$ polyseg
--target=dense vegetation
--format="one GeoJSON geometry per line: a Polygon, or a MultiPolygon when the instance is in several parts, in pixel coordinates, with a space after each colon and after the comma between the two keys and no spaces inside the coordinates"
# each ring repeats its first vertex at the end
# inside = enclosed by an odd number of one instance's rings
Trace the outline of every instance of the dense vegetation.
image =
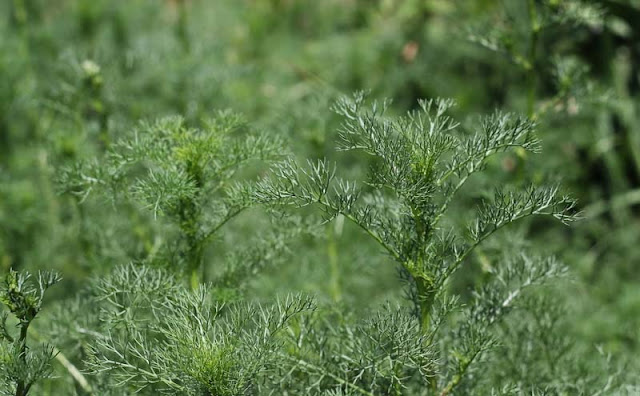
{"type": "Polygon", "coordinates": [[[156,395],[634,395],[640,393],[640,249],[640,2],[635,0],[322,0],[144,0],[133,2],[97,0],[9,0],[0,6],[0,395],[156,395]]]}

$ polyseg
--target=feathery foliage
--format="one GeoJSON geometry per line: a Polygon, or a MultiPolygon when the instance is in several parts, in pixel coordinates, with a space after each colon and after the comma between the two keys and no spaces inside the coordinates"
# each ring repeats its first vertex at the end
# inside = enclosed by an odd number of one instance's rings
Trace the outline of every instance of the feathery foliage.
{"type": "Polygon", "coordinates": [[[104,335],[96,341],[90,352],[88,368],[92,373],[108,375],[110,386],[122,387],[123,391],[194,395],[237,395],[256,390],[260,384],[260,378],[273,368],[274,361],[278,359],[281,333],[289,327],[297,316],[313,309],[312,300],[298,296],[291,296],[270,306],[255,306],[243,303],[227,304],[212,302],[210,292],[205,286],[192,291],[184,288],[179,281],[168,272],[141,267],[126,266],[119,268],[110,276],[99,281],[95,289],[95,300],[101,307],[101,321],[104,325],[104,335]]]}
{"type": "Polygon", "coordinates": [[[250,161],[270,161],[280,157],[281,143],[276,139],[268,139],[256,133],[234,138],[233,133],[245,125],[239,116],[228,111],[224,111],[205,121],[205,129],[194,129],[186,126],[183,119],[176,117],[165,118],[155,122],[144,124],[133,132],[132,136],[115,142],[104,155],[104,160],[83,163],[67,168],[59,178],[63,191],[77,196],[81,204],[93,190],[103,192],[111,201],[128,200],[136,202],[153,213],[154,217],[162,216],[179,230],[177,245],[171,253],[174,265],[181,265],[183,271],[191,277],[193,288],[197,286],[203,274],[203,250],[207,244],[226,223],[252,205],[250,185],[234,182],[234,175],[250,161]]]}
{"type": "Polygon", "coordinates": [[[640,177],[640,3],[636,0],[524,0],[232,1],[143,0],[137,2],[12,0],[0,4],[0,280],[0,395],[438,395],[638,395],[640,304],[637,239],[640,177]]]}
{"type": "Polygon", "coordinates": [[[415,301],[421,312],[421,324],[425,330],[429,328],[431,309],[435,300],[442,292],[450,276],[462,265],[469,254],[487,238],[500,229],[523,218],[536,215],[549,215],[567,224],[574,219],[574,200],[558,194],[558,188],[530,188],[521,192],[497,190],[493,200],[484,202],[466,233],[441,226],[441,219],[447,215],[450,203],[471,175],[483,169],[491,156],[514,147],[536,151],[538,146],[533,134],[534,125],[528,120],[498,113],[481,121],[477,130],[470,133],[458,132],[459,124],[446,114],[453,103],[447,100],[421,101],[419,110],[394,119],[386,115],[387,102],[376,103],[365,109],[365,96],[361,92],[352,99],[341,99],[335,108],[345,119],[341,130],[342,150],[362,150],[376,158],[370,177],[366,182],[372,190],[363,194],[354,183],[335,179],[335,170],[325,160],[309,164],[308,168],[300,170],[290,161],[275,168],[275,178],[263,181],[256,196],[265,203],[294,205],[299,207],[318,204],[330,220],[340,214],[355,223],[380,245],[406,272],[410,283],[416,290],[415,301]]]}
{"type": "Polygon", "coordinates": [[[35,382],[50,377],[52,372],[50,363],[54,355],[53,347],[46,344],[34,347],[28,345],[27,340],[29,327],[40,311],[46,290],[61,280],[58,274],[51,272],[40,272],[35,283],[30,280],[31,276],[29,273],[21,273],[11,270],[5,277],[0,290],[0,301],[17,321],[18,331],[16,335],[10,328],[8,323],[9,315],[3,308],[0,318],[0,357],[2,364],[0,368],[0,390],[4,394],[26,396],[35,382]]]}

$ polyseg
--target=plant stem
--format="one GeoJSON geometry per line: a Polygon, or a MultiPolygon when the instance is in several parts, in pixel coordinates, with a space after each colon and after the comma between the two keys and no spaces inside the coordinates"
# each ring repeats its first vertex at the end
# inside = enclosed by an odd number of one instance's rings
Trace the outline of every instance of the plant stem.
{"type": "MultiPolygon", "coordinates": [[[[420,259],[421,263],[417,264],[412,271],[408,268],[411,275],[416,283],[418,303],[420,310],[420,323],[422,332],[427,333],[431,323],[431,309],[433,305],[435,293],[433,282],[428,279],[422,271],[425,267],[423,264],[424,259],[422,256],[420,259]]],[[[432,230],[427,224],[424,219],[421,211],[417,207],[412,207],[411,210],[416,227],[416,233],[421,244],[427,244],[431,238],[432,230]]]]}
{"type": "Polygon", "coordinates": [[[399,254],[388,244],[383,241],[381,237],[377,235],[374,231],[369,228],[350,215],[343,213],[344,216],[356,224],[361,228],[375,240],[390,254],[397,260],[401,259],[400,258],[399,254]]]}
{"type": "Polygon", "coordinates": [[[66,369],[73,378],[86,393],[93,396],[93,390],[91,386],[87,380],[74,364],[69,361],[56,347],[53,350],[56,360],[66,369]]]}
{"type": "Polygon", "coordinates": [[[218,224],[210,230],[202,238],[200,243],[204,243],[209,239],[222,227],[229,221],[238,215],[247,208],[245,207],[241,207],[227,214],[227,216],[218,224]]]}
{"type": "Polygon", "coordinates": [[[528,85],[527,116],[531,119],[535,119],[535,99],[537,83],[536,68],[536,54],[538,41],[539,37],[540,27],[537,14],[535,0],[528,0],[528,10],[530,26],[530,44],[526,66],[528,85]]]}
{"type": "Polygon", "coordinates": [[[450,394],[460,383],[464,377],[465,374],[468,368],[481,352],[480,349],[470,357],[467,362],[464,363],[460,368],[457,374],[455,374],[451,380],[440,393],[440,396],[446,396],[450,394]]]}
{"type": "MultiPolygon", "coordinates": [[[[77,367],[73,363],[69,361],[63,353],[57,348],[53,347],[53,351],[55,358],[69,373],[72,377],[85,392],[89,395],[93,395],[93,390],[91,386],[87,380],[77,367]]],[[[35,330],[31,329],[30,333],[32,337],[38,341],[42,340],[40,336],[35,330]]]]}
{"type": "Polygon", "coordinates": [[[336,375],[301,359],[296,359],[287,355],[284,356],[291,360],[292,360],[301,366],[316,371],[333,379],[357,392],[363,395],[370,396],[374,396],[374,394],[336,375]]]}
{"type": "Polygon", "coordinates": [[[422,333],[425,334],[429,331],[431,324],[431,310],[433,306],[436,293],[432,283],[427,281],[426,279],[414,277],[416,283],[420,313],[420,324],[422,333]]]}
{"type": "Polygon", "coordinates": [[[190,285],[194,291],[200,284],[201,276],[203,272],[203,240],[200,236],[201,212],[198,206],[198,202],[203,190],[203,168],[196,162],[189,162],[186,164],[187,172],[195,183],[198,190],[196,198],[181,201],[180,220],[180,227],[186,242],[186,250],[184,253],[185,257],[187,274],[190,276],[190,285]]]}
{"type": "MultiPolygon", "coordinates": [[[[20,348],[19,358],[24,366],[26,367],[26,344],[27,334],[30,323],[30,321],[20,323],[20,333],[18,341],[20,348]]],[[[16,392],[16,396],[26,396],[31,384],[26,384],[21,378],[17,383],[16,392]]]]}
{"type": "Polygon", "coordinates": [[[194,237],[188,236],[188,242],[187,263],[189,268],[190,278],[190,284],[193,291],[199,287],[203,268],[203,250],[199,240],[194,237]]]}
{"type": "MultiPolygon", "coordinates": [[[[327,225],[327,236],[328,240],[327,247],[327,253],[331,272],[330,277],[330,284],[331,296],[334,302],[338,302],[341,301],[342,297],[340,282],[340,272],[337,248],[337,242],[336,238],[338,233],[339,226],[337,222],[333,228],[331,224],[327,225]]],[[[335,221],[343,221],[344,216],[340,218],[335,221]]]]}

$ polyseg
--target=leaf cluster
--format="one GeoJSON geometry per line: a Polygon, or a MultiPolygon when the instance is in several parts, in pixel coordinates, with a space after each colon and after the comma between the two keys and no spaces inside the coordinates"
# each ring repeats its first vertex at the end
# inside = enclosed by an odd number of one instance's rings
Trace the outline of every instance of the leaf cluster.
{"type": "Polygon", "coordinates": [[[27,346],[27,333],[29,326],[41,309],[45,291],[50,287],[61,280],[60,276],[53,272],[40,272],[36,282],[32,282],[30,274],[10,270],[0,287],[0,302],[4,305],[0,315],[0,364],[0,392],[5,395],[14,395],[25,396],[36,382],[50,377],[52,373],[51,362],[54,356],[54,348],[50,345],[44,344],[38,347],[27,346]],[[9,317],[7,309],[17,321],[16,327],[20,330],[15,335],[8,323],[9,317]]]}
{"type": "Polygon", "coordinates": [[[212,299],[209,288],[203,286],[196,290],[187,290],[174,276],[164,271],[130,265],[117,269],[112,275],[98,282],[95,298],[102,308],[103,336],[93,344],[88,363],[89,370],[96,375],[106,375],[110,384],[131,392],[159,392],[164,394],[213,395],[236,395],[254,391],[260,384],[260,378],[271,369],[280,352],[280,334],[295,322],[297,316],[314,309],[314,305],[308,297],[290,296],[269,306],[261,306],[244,303],[218,303],[212,299]]]}
{"type": "Polygon", "coordinates": [[[548,215],[567,223],[575,219],[574,200],[559,194],[557,187],[530,187],[522,192],[498,188],[493,199],[484,202],[465,234],[442,225],[441,220],[447,215],[451,202],[472,175],[484,169],[492,156],[510,149],[518,148],[536,152],[539,147],[534,134],[534,124],[527,119],[496,113],[479,121],[474,132],[458,131],[459,124],[447,115],[447,111],[454,103],[448,100],[421,101],[419,110],[394,118],[386,116],[387,102],[372,104],[370,108],[365,107],[365,96],[361,92],[351,99],[343,98],[335,107],[344,120],[341,130],[341,150],[361,150],[374,157],[374,166],[365,184],[369,187],[366,193],[354,183],[337,179],[335,169],[324,160],[300,169],[291,161],[276,166],[273,178],[261,182],[256,194],[263,203],[302,206],[319,205],[329,220],[340,213],[359,226],[370,236],[419,283],[421,298],[433,298],[434,293],[440,292],[447,279],[456,271],[475,247],[498,230],[523,218],[538,215],[548,215]]]}
{"type": "Polygon", "coordinates": [[[65,168],[58,179],[61,191],[76,196],[80,205],[95,190],[114,204],[132,202],[149,211],[156,217],[161,216],[178,232],[175,243],[165,244],[172,249],[159,253],[169,261],[183,262],[182,267],[195,279],[202,272],[204,248],[225,224],[253,205],[251,187],[239,174],[254,161],[272,161],[281,157],[281,141],[257,134],[246,132],[245,123],[239,115],[226,111],[220,111],[212,118],[205,120],[203,129],[189,128],[181,117],[169,117],[150,123],[144,123],[129,136],[116,142],[107,150],[102,159],[84,162],[65,168]]]}

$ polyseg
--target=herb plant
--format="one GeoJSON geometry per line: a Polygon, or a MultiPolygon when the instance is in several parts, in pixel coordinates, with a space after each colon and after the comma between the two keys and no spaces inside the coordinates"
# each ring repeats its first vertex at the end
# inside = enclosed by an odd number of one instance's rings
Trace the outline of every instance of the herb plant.
{"type": "Polygon", "coordinates": [[[149,124],[144,124],[129,137],[116,142],[106,153],[104,161],[82,163],[66,169],[60,180],[63,190],[77,196],[80,203],[94,190],[102,190],[113,202],[122,199],[138,202],[153,213],[154,217],[165,216],[177,231],[174,241],[165,241],[169,246],[165,259],[180,267],[179,271],[188,276],[194,289],[200,284],[204,275],[204,250],[208,243],[224,225],[252,204],[248,185],[233,182],[233,176],[250,161],[278,159],[281,154],[279,141],[254,134],[233,138],[232,134],[244,124],[238,115],[229,112],[221,112],[205,122],[204,129],[188,128],[180,117],[165,118],[149,124]]]}
{"type": "Polygon", "coordinates": [[[21,396],[26,396],[35,382],[49,377],[52,373],[51,361],[54,356],[54,350],[52,346],[46,344],[36,347],[28,345],[28,331],[31,324],[41,310],[45,292],[50,287],[60,281],[59,275],[51,272],[40,272],[34,285],[29,273],[19,273],[11,269],[4,279],[0,293],[0,301],[9,311],[17,321],[18,331],[15,335],[10,325],[8,314],[4,310],[0,319],[0,357],[2,364],[0,371],[0,383],[3,394],[21,396]]]}
{"type": "Polygon", "coordinates": [[[0,5],[0,395],[78,395],[637,395],[640,363],[640,304],[637,238],[640,177],[640,46],[640,3],[636,0],[518,0],[250,1],[142,0],[130,3],[100,0],[11,0],[0,5]]]}
{"type": "MultiPolygon", "coordinates": [[[[420,102],[420,109],[399,117],[391,117],[386,114],[388,102],[375,102],[367,107],[365,94],[359,93],[352,98],[340,100],[334,108],[345,119],[340,129],[340,149],[346,151],[361,150],[375,157],[366,191],[359,189],[355,183],[335,178],[336,170],[325,161],[313,162],[301,170],[292,160],[274,167],[274,177],[262,181],[257,191],[258,198],[268,205],[319,206],[328,221],[341,215],[356,224],[399,266],[401,274],[407,283],[406,293],[414,305],[412,315],[390,312],[348,332],[357,338],[353,340],[344,334],[334,335],[338,340],[338,348],[350,350],[352,354],[336,358],[337,350],[328,353],[322,363],[297,362],[301,370],[317,378],[306,391],[327,389],[332,387],[355,394],[417,394],[422,385],[431,390],[427,394],[449,394],[468,378],[472,369],[498,341],[489,329],[516,305],[524,289],[562,274],[565,270],[555,259],[538,259],[525,256],[515,260],[505,260],[492,270],[495,280],[476,292],[472,303],[463,310],[463,320],[449,324],[447,318],[455,308],[459,297],[449,291],[450,280],[479,245],[504,227],[531,216],[549,216],[567,224],[575,219],[574,200],[559,194],[557,187],[527,187],[520,191],[497,187],[493,198],[480,204],[476,216],[462,232],[445,221],[455,197],[472,175],[486,167],[492,156],[517,148],[538,152],[538,142],[534,134],[534,123],[525,118],[496,113],[477,122],[475,131],[467,132],[447,114],[454,102],[440,99],[420,102]],[[346,337],[349,347],[340,344],[346,337]]],[[[321,358],[325,355],[316,349],[321,358]]]]}
{"type": "Polygon", "coordinates": [[[260,378],[270,371],[279,360],[280,337],[295,321],[297,316],[313,309],[311,299],[298,296],[290,296],[269,306],[258,306],[241,303],[226,304],[212,301],[209,288],[203,286],[191,291],[169,272],[142,267],[126,266],[118,269],[111,275],[97,283],[95,300],[103,307],[101,319],[107,331],[92,345],[87,369],[96,374],[104,374],[108,380],[107,385],[120,387],[119,392],[132,392],[146,394],[227,395],[255,393],[260,389],[260,378]]]}
{"type": "Polygon", "coordinates": [[[355,223],[380,245],[405,272],[415,294],[414,299],[425,331],[429,329],[433,304],[451,277],[474,249],[495,232],[515,221],[534,215],[548,215],[567,223],[575,219],[571,211],[576,203],[568,197],[559,195],[557,187],[545,188],[529,187],[520,191],[497,189],[493,200],[483,204],[466,231],[470,242],[462,243],[460,234],[440,224],[456,194],[473,174],[483,169],[492,155],[518,147],[532,151],[538,148],[531,121],[509,115],[496,114],[479,121],[478,131],[466,136],[457,134],[458,123],[446,114],[453,102],[446,100],[421,101],[419,110],[393,120],[385,115],[387,103],[374,103],[369,109],[365,108],[364,94],[357,94],[352,100],[342,99],[335,108],[346,120],[340,131],[342,150],[362,150],[378,159],[367,182],[371,189],[358,203],[361,193],[353,182],[335,180],[335,170],[325,161],[309,164],[309,168],[299,171],[294,163],[288,162],[276,168],[277,179],[263,183],[257,195],[266,203],[281,203],[302,206],[318,204],[330,218],[341,215],[355,223]]]}

